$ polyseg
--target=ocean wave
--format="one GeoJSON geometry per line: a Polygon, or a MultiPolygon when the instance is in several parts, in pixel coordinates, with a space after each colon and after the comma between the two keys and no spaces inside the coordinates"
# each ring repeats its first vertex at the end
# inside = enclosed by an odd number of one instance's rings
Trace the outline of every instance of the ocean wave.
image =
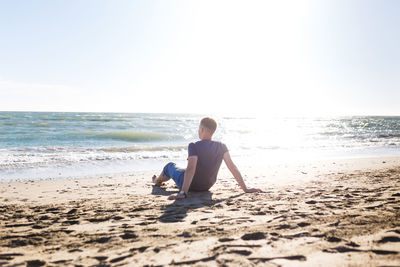
{"type": "Polygon", "coordinates": [[[103,134],[94,133],[95,138],[106,139],[118,140],[125,141],[140,142],[153,141],[174,140],[178,140],[183,139],[183,137],[176,135],[171,135],[162,133],[152,132],[146,132],[126,131],[112,131],[114,132],[101,133],[103,134]]]}
{"type": "Polygon", "coordinates": [[[130,147],[115,147],[103,148],[99,149],[99,150],[107,152],[132,152],[151,151],[179,151],[183,150],[187,148],[186,144],[185,146],[142,146],[136,147],[138,146],[130,147]]]}
{"type": "Polygon", "coordinates": [[[393,133],[388,133],[386,134],[380,134],[379,133],[378,138],[386,138],[384,139],[393,138],[398,138],[400,137],[400,133],[396,133],[392,134],[393,133]]]}
{"type": "Polygon", "coordinates": [[[149,117],[144,119],[147,119],[145,120],[154,121],[159,121],[174,122],[179,122],[183,120],[180,118],[176,118],[160,117],[149,117]]]}
{"type": "Polygon", "coordinates": [[[222,117],[222,119],[227,120],[256,120],[256,117],[222,117]]]}
{"type": "Polygon", "coordinates": [[[24,155],[32,154],[30,155],[39,154],[54,154],[59,153],[63,154],[78,153],[87,154],[101,152],[116,152],[114,153],[123,152],[135,152],[158,151],[179,151],[187,149],[187,145],[170,145],[172,146],[164,145],[159,146],[155,145],[150,145],[146,146],[144,145],[142,146],[113,147],[85,147],[63,146],[49,146],[27,147],[18,147],[0,148],[0,156],[2,152],[11,155],[19,154],[24,155]]]}
{"type": "Polygon", "coordinates": [[[80,147],[60,146],[54,147],[50,146],[46,147],[24,147],[0,148],[0,169],[34,168],[42,166],[63,166],[86,162],[112,162],[132,160],[153,159],[171,159],[179,157],[185,157],[186,154],[183,150],[188,146],[156,146],[151,146],[114,147],[80,147]]]}
{"type": "MultiPolygon", "coordinates": [[[[184,149],[183,145],[197,138],[197,132],[200,115],[188,114],[134,114],[100,113],[58,113],[0,112],[0,148],[18,147],[28,153],[46,153],[58,153],[54,158],[60,156],[66,158],[70,152],[72,156],[78,154],[78,158],[86,160],[85,153],[99,153],[102,159],[104,153],[123,157],[134,154],[167,154],[184,149]],[[50,147],[55,147],[53,152],[50,147]],[[42,147],[36,149],[31,147],[42,147]]],[[[226,142],[231,148],[236,147],[247,151],[256,150],[281,150],[319,148],[324,149],[328,147],[334,149],[368,147],[378,147],[397,146],[400,141],[400,117],[347,117],[325,118],[285,118],[279,119],[251,118],[227,116],[219,119],[219,125],[215,138],[226,142]]]]}

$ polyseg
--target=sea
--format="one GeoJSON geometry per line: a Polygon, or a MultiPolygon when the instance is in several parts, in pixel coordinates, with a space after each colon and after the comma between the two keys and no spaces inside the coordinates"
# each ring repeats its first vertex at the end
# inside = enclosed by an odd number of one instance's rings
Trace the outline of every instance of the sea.
{"type": "MultiPolygon", "coordinates": [[[[0,112],[0,182],[21,181],[31,181],[48,179],[97,177],[107,175],[122,174],[153,170],[157,174],[165,164],[172,161],[185,168],[188,143],[198,141],[198,123],[205,114],[107,113],[20,112],[0,112]]],[[[400,156],[400,116],[387,117],[383,116],[313,117],[266,117],[214,116],[218,123],[218,128],[213,138],[226,144],[235,163],[240,166],[261,166],[271,162],[280,163],[284,162],[309,161],[323,159],[390,156],[400,156]]]]}

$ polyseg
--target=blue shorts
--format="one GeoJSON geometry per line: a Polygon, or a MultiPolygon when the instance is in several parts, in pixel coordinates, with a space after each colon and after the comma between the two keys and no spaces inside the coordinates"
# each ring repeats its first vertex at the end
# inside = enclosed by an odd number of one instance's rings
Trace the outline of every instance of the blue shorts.
{"type": "Polygon", "coordinates": [[[183,184],[184,176],[185,169],[183,169],[177,168],[175,163],[171,162],[165,166],[163,170],[163,174],[164,178],[172,178],[180,190],[181,189],[183,184]]]}

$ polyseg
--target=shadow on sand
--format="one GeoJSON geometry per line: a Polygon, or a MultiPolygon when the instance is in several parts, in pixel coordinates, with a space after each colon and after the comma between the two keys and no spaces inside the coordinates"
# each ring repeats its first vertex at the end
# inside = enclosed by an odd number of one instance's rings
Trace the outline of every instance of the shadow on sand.
{"type": "MultiPolygon", "coordinates": [[[[239,197],[246,193],[242,193],[225,198],[213,200],[212,197],[213,193],[209,191],[202,192],[190,192],[189,198],[183,199],[179,199],[166,206],[161,208],[165,212],[158,218],[160,222],[168,223],[179,222],[183,220],[187,215],[187,211],[205,207],[211,207],[219,203],[239,197]]],[[[159,195],[168,196],[172,194],[177,193],[176,191],[168,191],[161,187],[153,186],[152,194],[159,195]]]]}

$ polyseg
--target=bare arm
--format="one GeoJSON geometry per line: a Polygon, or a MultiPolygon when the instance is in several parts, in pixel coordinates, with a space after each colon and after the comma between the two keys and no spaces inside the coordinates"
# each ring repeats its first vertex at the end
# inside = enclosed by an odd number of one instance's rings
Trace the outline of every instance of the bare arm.
{"type": "MultiPolygon", "coordinates": [[[[197,164],[198,157],[196,156],[191,156],[188,158],[188,162],[187,167],[184,174],[184,180],[182,186],[181,191],[184,191],[186,195],[187,194],[189,190],[190,186],[194,176],[197,164]]],[[[176,195],[172,195],[167,199],[176,199],[182,198],[186,197],[179,194],[174,194],[176,195]]]]}
{"type": "Polygon", "coordinates": [[[187,194],[195,173],[196,168],[197,164],[198,157],[196,156],[190,156],[188,159],[188,164],[184,174],[184,179],[181,191],[183,191],[187,194]]]}
{"type": "Polygon", "coordinates": [[[236,166],[233,162],[230,156],[229,152],[225,152],[225,153],[223,156],[224,161],[226,165],[243,191],[247,193],[258,192],[262,192],[262,190],[254,188],[247,188],[240,172],[236,166]]]}

